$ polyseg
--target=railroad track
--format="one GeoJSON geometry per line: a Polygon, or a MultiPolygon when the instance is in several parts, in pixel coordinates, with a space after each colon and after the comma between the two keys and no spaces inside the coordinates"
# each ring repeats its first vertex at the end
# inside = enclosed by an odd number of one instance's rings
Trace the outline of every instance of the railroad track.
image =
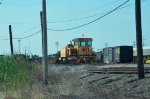
{"type": "MultiPolygon", "coordinates": [[[[137,67],[111,67],[107,68],[103,68],[95,70],[87,70],[91,73],[95,73],[104,74],[137,74],[138,72],[137,67]]],[[[145,73],[150,73],[150,67],[145,67],[144,70],[145,73]]]]}

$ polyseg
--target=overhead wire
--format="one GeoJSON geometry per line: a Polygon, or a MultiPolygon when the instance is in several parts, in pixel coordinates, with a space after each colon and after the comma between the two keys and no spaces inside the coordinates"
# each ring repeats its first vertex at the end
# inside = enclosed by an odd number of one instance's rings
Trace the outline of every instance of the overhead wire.
{"type": "Polygon", "coordinates": [[[55,20],[60,20],[65,19],[71,17],[77,16],[83,14],[91,12],[95,10],[97,10],[104,7],[109,6],[112,4],[116,3],[117,2],[122,0],[115,0],[115,1],[107,3],[107,4],[102,5],[95,8],[91,9],[88,10],[83,12],[79,12],[79,13],[67,16],[60,18],[59,18],[55,20]]]}
{"type": "MultiPolygon", "coordinates": [[[[58,20],[66,19],[67,18],[80,15],[86,13],[91,12],[95,10],[97,10],[104,7],[108,6],[115,3],[119,1],[122,1],[120,0],[116,0],[112,2],[110,2],[101,6],[99,6],[95,8],[87,10],[88,11],[81,12],[77,14],[75,14],[68,16],[57,19],[58,20]]],[[[13,23],[4,22],[0,22],[0,23],[7,24],[30,24],[31,22],[26,23],[28,22],[25,22],[17,23],[11,22],[13,23]]],[[[67,21],[50,21],[47,23],[55,23],[68,22],[73,20],[69,20],[67,21]]],[[[49,0],[51,1],[47,1],[47,3],[56,2],[57,1],[61,1],[59,0],[49,0]]],[[[80,20],[85,18],[79,18],[79,20],[80,20]]],[[[38,22],[33,22],[31,23],[40,23],[38,22]]],[[[77,18],[77,20],[78,20],[78,19],[77,18]]]]}
{"type": "MultiPolygon", "coordinates": [[[[50,21],[46,23],[61,23],[75,21],[89,18],[94,17],[107,13],[108,12],[105,12],[93,15],[83,17],[79,18],[77,18],[66,20],[62,20],[63,19],[69,18],[70,17],[79,15],[93,11],[101,8],[104,6],[106,7],[107,6],[115,3],[121,0],[116,0],[112,2],[110,2],[108,3],[98,7],[91,9],[88,10],[84,12],[79,13],[81,14],[76,14],[64,17],[57,19],[60,20],[61,20],[63,21],[50,21]]],[[[16,23],[12,22],[13,23],[4,22],[0,22],[0,23],[7,24],[31,24],[31,22],[27,22],[29,23],[24,22],[20,23],[16,23]]],[[[55,2],[60,0],[49,0],[51,1],[46,1],[49,2],[55,2]]],[[[33,23],[40,23],[38,22],[32,22],[33,23]]]]}
{"type": "MultiPolygon", "coordinates": [[[[41,2],[35,2],[37,3],[32,3],[20,4],[13,4],[15,3],[7,4],[2,4],[5,6],[31,6],[35,5],[33,6],[37,5],[35,6],[41,5],[41,2]]],[[[47,1],[47,3],[53,3],[61,0],[49,0],[51,1],[47,1]]],[[[3,1],[5,0],[1,0],[3,1]]]]}
{"type": "Polygon", "coordinates": [[[83,27],[84,26],[88,25],[95,22],[108,15],[115,11],[119,8],[121,7],[130,1],[131,0],[126,0],[126,1],[112,10],[105,14],[94,20],[84,24],[74,27],[66,29],[49,29],[47,30],[56,31],[65,31],[72,30],[83,27]]]}
{"type": "Polygon", "coordinates": [[[41,23],[39,22],[6,22],[0,21],[0,24],[17,24],[21,25],[28,24],[32,24],[30,23],[34,24],[41,23]]]}
{"type": "MultiPolygon", "coordinates": [[[[50,21],[46,23],[62,23],[76,21],[86,19],[98,16],[108,13],[108,10],[107,12],[103,12],[98,14],[91,15],[83,17],[71,19],[58,21],[50,21]]],[[[129,4],[125,6],[121,7],[116,10],[118,10],[131,6],[135,5],[135,3],[130,3],[132,4],[129,4]]],[[[141,2],[145,1],[147,0],[143,0],[141,2]]]]}
{"type": "Polygon", "coordinates": [[[5,41],[10,39],[0,39],[0,41],[5,41]]]}
{"type": "Polygon", "coordinates": [[[38,31],[30,35],[20,38],[12,38],[15,39],[20,39],[20,40],[28,38],[33,36],[41,32],[41,30],[38,31]]]}
{"type": "MultiPolygon", "coordinates": [[[[18,38],[13,38],[11,39],[16,39],[20,40],[24,39],[29,38],[41,32],[41,30],[38,31],[30,35],[24,37],[18,38]]],[[[8,38],[6,39],[0,39],[0,41],[4,41],[9,40],[8,38]]]]}
{"type": "MultiPolygon", "coordinates": [[[[21,35],[31,31],[35,29],[41,25],[39,24],[29,29],[22,33],[14,34],[17,35],[21,35]]],[[[13,34],[13,36],[14,36],[14,35],[13,34]]]]}
{"type": "MultiPolygon", "coordinates": [[[[74,29],[79,28],[92,23],[100,19],[109,14],[113,12],[128,2],[130,0],[127,0],[127,1],[114,9],[110,11],[104,15],[92,21],[82,25],[72,28],[61,30],[57,30],[49,29],[47,30],[58,31],[63,31],[70,30],[74,29]]],[[[15,39],[25,39],[33,36],[39,33],[40,32],[42,31],[40,30],[35,33],[31,34],[31,35],[20,38],[12,38],[15,39]]],[[[34,29],[40,25],[38,25],[30,29],[25,32],[22,33],[24,33],[28,32],[34,29]]],[[[8,39],[0,39],[1,40],[10,40],[8,39]]],[[[90,17],[92,16],[87,16],[90,17]]],[[[103,14],[102,12],[101,14],[103,14]]],[[[85,18],[86,18],[86,17],[85,16],[85,18]]]]}
{"type": "MultiPolygon", "coordinates": [[[[90,22],[87,23],[73,28],[70,28],[70,29],[64,29],[64,30],[52,30],[52,31],[67,31],[67,30],[72,30],[72,29],[80,28],[80,27],[90,24],[91,23],[95,22],[95,21],[99,20],[100,18],[103,18],[104,16],[109,15],[111,13],[117,10],[122,9],[134,5],[134,3],[130,4],[129,5],[123,6],[124,5],[131,0],[128,0],[122,4],[114,9],[108,12],[107,13],[105,12],[95,15],[84,17],[83,18],[93,17],[93,16],[96,16],[101,14],[105,14],[105,15],[102,16],[90,22]],[[123,7],[121,7],[122,5],[123,7]],[[105,13],[106,13],[106,14],[105,13]]],[[[39,32],[41,32],[41,30],[37,31],[36,33],[34,33],[28,36],[22,37],[22,38],[13,38],[13,39],[25,39],[31,37],[39,33],[39,32]]],[[[30,31],[36,28],[36,27],[40,26],[38,25],[26,31],[26,32],[23,32],[24,33],[28,32],[28,31],[30,31]]],[[[9,40],[9,39],[0,39],[0,41],[9,40]]],[[[143,0],[143,1],[146,1],[146,0],[143,0]]],[[[48,30],[51,30],[51,29],[48,29],[48,30]]],[[[82,18],[81,18],[82,19],[82,18]]],[[[70,20],[71,21],[71,20],[70,20]]]]}
{"type": "MultiPolygon", "coordinates": [[[[98,16],[100,16],[100,15],[108,13],[108,10],[107,12],[103,12],[98,14],[91,15],[83,17],[71,19],[67,20],[55,21],[50,21],[46,23],[62,23],[76,21],[86,19],[98,16]]],[[[129,4],[125,6],[121,7],[116,10],[118,10],[131,6],[132,6],[136,3],[132,3],[130,4],[129,4]]],[[[141,2],[145,1],[147,0],[143,0],[141,2]]]]}
{"type": "MultiPolygon", "coordinates": [[[[86,19],[98,16],[108,13],[109,12],[103,12],[101,13],[92,15],[79,18],[76,18],[67,20],[57,21],[52,21],[46,23],[62,23],[76,21],[86,19]]],[[[119,8],[116,10],[118,10],[131,6],[135,4],[133,3],[119,8]]]]}
{"type": "MultiPolygon", "coordinates": [[[[22,33],[14,34],[13,35],[13,36],[20,35],[24,34],[33,30],[40,26],[39,24],[29,29],[22,33]]],[[[0,39],[1,40],[8,40],[10,39],[0,39]]],[[[8,36],[4,36],[7,37],[8,38],[8,36]]]]}
{"type": "Polygon", "coordinates": [[[12,3],[2,4],[5,6],[29,6],[38,5],[42,4],[39,2],[37,2],[33,4],[32,3],[28,3],[24,4],[26,3],[22,4],[16,4],[12,3]]]}
{"type": "Polygon", "coordinates": [[[71,19],[67,20],[57,21],[52,21],[46,23],[62,23],[67,22],[76,21],[89,18],[101,15],[107,13],[105,12],[97,14],[93,15],[87,16],[84,17],[71,19]]]}
{"type": "MultiPolygon", "coordinates": [[[[71,19],[58,21],[49,21],[46,23],[62,23],[69,22],[76,21],[80,20],[94,17],[104,14],[108,13],[108,11],[107,11],[105,12],[104,12],[97,14],[87,16],[78,18],[71,19]]],[[[132,4],[129,4],[125,6],[121,7],[116,10],[118,10],[131,6],[135,5],[135,3],[130,3],[132,4]]],[[[141,3],[145,1],[147,0],[142,0],[141,3]]],[[[69,17],[65,17],[63,18],[67,18],[69,17]]],[[[60,19],[62,19],[61,17],[60,19]]]]}
{"type": "Polygon", "coordinates": [[[47,1],[47,3],[53,3],[61,0],[49,0],[51,1],[47,1]]]}

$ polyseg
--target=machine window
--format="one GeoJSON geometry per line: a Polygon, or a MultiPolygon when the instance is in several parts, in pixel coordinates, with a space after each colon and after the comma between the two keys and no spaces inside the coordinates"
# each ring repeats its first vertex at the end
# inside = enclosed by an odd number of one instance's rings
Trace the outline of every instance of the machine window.
{"type": "Polygon", "coordinates": [[[74,46],[78,46],[78,42],[76,40],[74,43],[74,46]]]}
{"type": "Polygon", "coordinates": [[[92,42],[88,42],[87,44],[89,48],[90,47],[92,46],[92,42]]]}
{"type": "Polygon", "coordinates": [[[85,46],[85,42],[79,42],[81,43],[80,46],[85,46]]]}

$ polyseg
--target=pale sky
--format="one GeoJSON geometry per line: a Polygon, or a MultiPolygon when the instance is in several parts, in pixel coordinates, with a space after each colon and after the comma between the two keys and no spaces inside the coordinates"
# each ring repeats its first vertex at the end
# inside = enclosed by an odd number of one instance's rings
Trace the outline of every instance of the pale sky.
{"type": "MultiPolygon", "coordinates": [[[[101,19],[93,23],[83,27],[74,30],[66,31],[54,31],[48,30],[48,54],[52,54],[56,52],[56,47],[55,42],[59,42],[59,49],[66,46],[73,38],[80,37],[84,34],[84,37],[88,37],[93,38],[93,47],[95,51],[96,51],[105,47],[106,42],[108,47],[123,45],[133,45],[133,41],[135,41],[136,34],[135,29],[135,7],[136,6],[132,5],[116,11],[101,19]]],[[[96,19],[102,16],[105,12],[109,12],[127,0],[47,0],[47,23],[48,21],[47,28],[50,29],[66,29],[78,26],[87,23],[96,19]]],[[[42,0],[1,0],[0,9],[0,54],[10,54],[10,49],[9,40],[3,40],[5,39],[9,39],[9,31],[8,26],[12,24],[13,38],[21,38],[26,37],[35,33],[41,29],[40,22],[40,12],[42,9],[42,3],[41,5],[42,0]]],[[[28,54],[29,53],[41,55],[41,32],[29,38],[23,39],[22,38],[21,43],[20,49],[21,53],[25,53],[25,47],[28,54]]],[[[143,35],[145,47],[150,45],[150,27],[149,29],[150,23],[149,21],[150,15],[149,11],[150,7],[150,0],[142,0],[142,25],[143,35]]],[[[18,40],[15,39],[13,40],[15,52],[18,52],[18,40]]],[[[135,0],[130,0],[126,5],[134,4],[135,0]]]]}

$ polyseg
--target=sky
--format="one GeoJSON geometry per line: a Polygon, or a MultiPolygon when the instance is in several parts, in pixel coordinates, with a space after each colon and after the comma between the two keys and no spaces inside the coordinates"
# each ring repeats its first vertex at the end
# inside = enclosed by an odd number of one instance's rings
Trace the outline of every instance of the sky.
{"type": "MultiPolygon", "coordinates": [[[[63,30],[79,26],[92,21],[102,16],[108,12],[111,11],[126,1],[127,0],[46,0],[47,4],[47,24],[48,32],[47,30],[48,38],[48,54],[53,54],[57,52],[57,47],[55,42],[59,42],[58,50],[59,50],[67,45],[73,38],[82,37],[86,37],[93,38],[93,49],[96,51],[105,47],[110,47],[124,45],[128,45],[133,46],[135,39],[136,41],[135,20],[135,8],[134,4],[135,0],[131,0],[123,6],[127,6],[113,12],[97,21],[83,27],[67,31],[53,31],[49,29],[63,30]],[[128,7],[127,5],[132,5],[128,7]]],[[[41,30],[40,21],[40,12],[42,9],[42,0],[0,0],[1,4],[0,5],[0,54],[10,54],[9,33],[9,25],[12,25],[13,38],[23,38],[31,35],[41,30]]],[[[42,54],[41,31],[35,35],[25,39],[21,39],[20,44],[20,49],[21,53],[35,54],[40,55],[42,54]]],[[[150,44],[150,27],[149,29],[150,23],[149,21],[150,15],[149,11],[150,7],[150,0],[142,0],[141,6],[142,16],[142,29],[144,46],[149,48],[150,44]]],[[[18,39],[13,39],[14,49],[15,53],[19,53],[19,44],[18,39]]]]}

